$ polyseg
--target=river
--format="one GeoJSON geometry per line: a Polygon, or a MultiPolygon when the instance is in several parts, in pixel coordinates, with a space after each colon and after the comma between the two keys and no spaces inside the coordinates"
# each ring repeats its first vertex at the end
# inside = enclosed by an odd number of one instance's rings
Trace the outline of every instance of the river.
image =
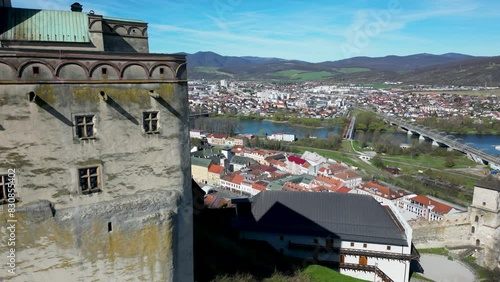
{"type": "MultiPolygon", "coordinates": [[[[270,134],[282,132],[295,134],[298,137],[302,137],[306,134],[310,134],[319,138],[327,138],[329,132],[339,133],[338,127],[332,129],[324,128],[308,128],[291,125],[288,123],[278,123],[269,121],[249,120],[240,120],[241,130],[237,133],[254,134],[260,135],[263,134],[270,134]]],[[[467,135],[457,135],[454,137],[462,139],[467,144],[494,156],[500,155],[500,151],[495,149],[495,145],[500,145],[500,135],[479,135],[469,134],[467,135]]],[[[391,135],[391,140],[397,143],[406,143],[411,144],[418,141],[418,137],[409,135],[404,132],[393,132],[389,133],[382,133],[382,135],[391,135]]]]}

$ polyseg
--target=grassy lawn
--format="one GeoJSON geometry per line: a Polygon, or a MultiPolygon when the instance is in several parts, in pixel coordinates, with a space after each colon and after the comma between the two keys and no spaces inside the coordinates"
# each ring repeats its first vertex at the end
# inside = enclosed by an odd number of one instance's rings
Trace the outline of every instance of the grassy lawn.
{"type": "Polygon", "coordinates": [[[216,74],[225,75],[233,77],[233,74],[222,72],[218,71],[218,68],[216,67],[194,67],[193,70],[197,72],[201,72],[205,73],[216,74]]]}
{"type": "Polygon", "coordinates": [[[366,280],[363,280],[344,275],[337,272],[328,268],[316,265],[311,265],[306,268],[303,272],[304,273],[311,278],[311,281],[316,282],[342,281],[343,282],[360,282],[366,280]]]}
{"type": "Polygon", "coordinates": [[[414,273],[411,278],[410,281],[413,279],[419,279],[425,281],[435,281],[433,280],[432,280],[421,275],[417,273],[414,273]]]}
{"type": "Polygon", "coordinates": [[[355,67],[352,67],[348,68],[342,68],[339,70],[338,71],[342,73],[352,73],[361,72],[370,71],[370,69],[366,68],[359,68],[355,67]]]}
{"type": "Polygon", "coordinates": [[[349,141],[344,141],[342,145],[342,151],[336,151],[320,149],[313,148],[307,147],[293,146],[297,151],[300,155],[306,151],[315,152],[319,154],[324,157],[334,159],[334,160],[343,162],[349,165],[357,167],[360,170],[364,171],[365,174],[370,175],[387,175],[387,173],[382,171],[375,167],[366,163],[357,157],[358,155],[353,152],[349,141]]]}
{"type": "Polygon", "coordinates": [[[449,254],[448,250],[447,249],[443,247],[444,248],[427,248],[417,249],[419,253],[435,254],[438,255],[448,256],[449,254]]]}
{"type": "Polygon", "coordinates": [[[319,80],[328,77],[332,76],[332,72],[321,71],[323,72],[310,72],[298,70],[288,70],[284,71],[280,71],[273,73],[270,74],[270,76],[275,77],[286,78],[296,80],[319,80]]]}
{"type": "Polygon", "coordinates": [[[297,282],[328,282],[332,281],[351,282],[365,282],[366,280],[357,279],[340,273],[329,268],[317,265],[310,265],[305,269],[298,271],[292,276],[287,276],[282,274],[278,272],[272,275],[271,277],[262,279],[262,280],[256,278],[249,274],[244,274],[226,275],[218,277],[214,280],[211,281],[215,282],[255,282],[259,281],[266,282],[286,282],[290,281],[297,282]]]}
{"type": "MultiPolygon", "coordinates": [[[[445,165],[445,157],[426,155],[420,155],[416,157],[406,156],[408,155],[391,156],[385,155],[381,155],[381,157],[384,161],[391,162],[401,162],[414,165],[423,167],[424,168],[428,168],[443,169],[447,168],[445,165]]],[[[460,156],[453,159],[455,164],[452,168],[467,168],[471,166],[476,166],[477,164],[471,160],[464,156],[460,156]]]]}
{"type": "Polygon", "coordinates": [[[471,267],[476,272],[480,279],[484,279],[489,277],[490,275],[489,271],[486,269],[478,265],[477,265],[475,257],[470,256],[462,260],[462,261],[471,267]]]}

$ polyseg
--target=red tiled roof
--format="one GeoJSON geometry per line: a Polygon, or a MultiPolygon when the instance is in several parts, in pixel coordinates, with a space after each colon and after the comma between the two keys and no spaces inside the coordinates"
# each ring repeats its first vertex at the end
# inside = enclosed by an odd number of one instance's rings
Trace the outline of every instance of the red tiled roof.
{"type": "Polygon", "coordinates": [[[340,179],[345,180],[355,178],[361,177],[356,173],[352,171],[348,170],[346,171],[345,171],[337,173],[334,174],[335,177],[340,179]]]}
{"type": "Polygon", "coordinates": [[[211,164],[208,169],[208,172],[212,173],[219,174],[219,175],[223,173],[224,169],[224,167],[219,165],[211,164]]]}
{"type": "Polygon", "coordinates": [[[240,183],[244,180],[244,176],[240,175],[236,175],[232,180],[231,182],[238,184],[242,184],[240,183]]]}
{"type": "Polygon", "coordinates": [[[293,162],[299,165],[301,165],[307,162],[306,161],[306,160],[300,158],[292,155],[288,157],[288,161],[293,162]]]}
{"type": "Polygon", "coordinates": [[[253,189],[261,191],[267,190],[266,189],[269,183],[267,182],[262,181],[258,181],[256,182],[252,185],[252,186],[253,189]]]}
{"type": "Polygon", "coordinates": [[[341,193],[349,193],[352,189],[349,188],[345,186],[343,186],[341,187],[334,192],[341,193]]]}
{"type": "Polygon", "coordinates": [[[208,138],[210,138],[225,139],[229,137],[229,136],[225,134],[215,133],[208,135],[208,138]]]}
{"type": "Polygon", "coordinates": [[[296,184],[292,182],[286,182],[282,188],[282,190],[287,191],[308,191],[310,190],[298,184],[296,184]]]}
{"type": "Polygon", "coordinates": [[[442,214],[446,214],[451,211],[452,207],[440,202],[438,202],[427,197],[423,195],[419,195],[410,199],[417,202],[418,202],[424,205],[425,206],[435,206],[432,210],[438,213],[442,214]]]}
{"type": "Polygon", "coordinates": [[[340,164],[335,164],[333,165],[332,165],[328,167],[332,172],[333,173],[339,172],[343,171],[347,169],[348,168],[340,164]]]}
{"type": "Polygon", "coordinates": [[[320,174],[321,175],[316,176],[315,180],[320,182],[328,184],[337,186],[341,185],[341,181],[340,180],[331,178],[320,174]]]}

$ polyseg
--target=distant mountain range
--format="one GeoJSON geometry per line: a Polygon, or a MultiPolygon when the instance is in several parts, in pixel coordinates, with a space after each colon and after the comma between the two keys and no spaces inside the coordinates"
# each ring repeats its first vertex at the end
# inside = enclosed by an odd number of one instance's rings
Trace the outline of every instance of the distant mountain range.
{"type": "Polygon", "coordinates": [[[268,58],[245,56],[241,57],[233,56],[223,56],[213,52],[198,52],[194,54],[187,54],[188,69],[190,79],[225,79],[229,78],[246,79],[262,79],[288,81],[325,80],[334,82],[357,83],[378,83],[386,81],[401,81],[407,83],[429,84],[436,85],[477,85],[500,86],[500,57],[477,57],[463,54],[449,53],[440,55],[426,54],[419,54],[404,56],[367,57],[355,57],[343,60],[312,63],[296,60],[289,60],[278,58],[268,58]]]}

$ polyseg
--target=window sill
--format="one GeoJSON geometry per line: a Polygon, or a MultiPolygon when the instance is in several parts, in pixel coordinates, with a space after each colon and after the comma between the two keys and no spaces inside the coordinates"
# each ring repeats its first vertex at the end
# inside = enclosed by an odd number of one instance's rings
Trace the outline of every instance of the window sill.
{"type": "Polygon", "coordinates": [[[80,192],[84,195],[92,194],[95,193],[99,193],[103,191],[99,188],[93,188],[93,189],[82,191],[80,192]]]}

